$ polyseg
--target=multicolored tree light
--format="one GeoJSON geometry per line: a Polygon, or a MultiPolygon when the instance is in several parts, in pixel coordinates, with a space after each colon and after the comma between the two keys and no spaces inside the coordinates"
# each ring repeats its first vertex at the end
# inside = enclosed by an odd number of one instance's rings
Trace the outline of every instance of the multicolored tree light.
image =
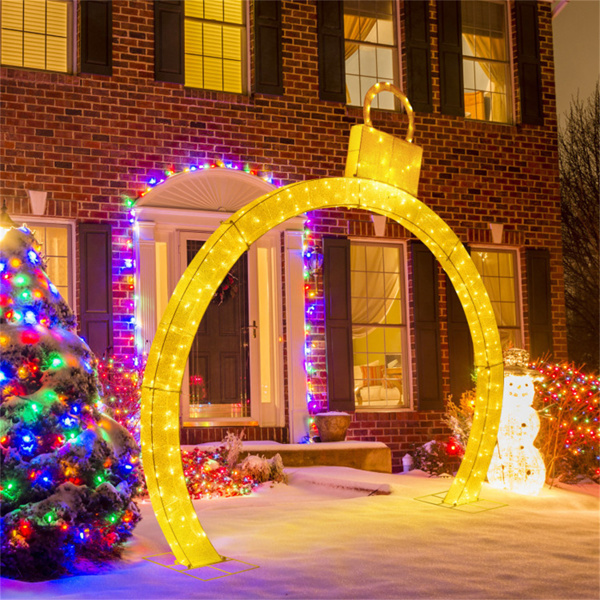
{"type": "Polygon", "coordinates": [[[43,579],[76,572],[81,559],[97,561],[114,557],[140,517],[132,497],[138,478],[138,446],[126,430],[113,420],[98,413],[100,388],[95,367],[95,359],[85,342],[76,335],[74,316],[44,271],[41,249],[28,229],[24,227],[4,229],[0,247],[0,274],[2,286],[0,297],[0,445],[1,471],[0,494],[2,547],[0,552],[3,576],[25,579],[43,579]]]}

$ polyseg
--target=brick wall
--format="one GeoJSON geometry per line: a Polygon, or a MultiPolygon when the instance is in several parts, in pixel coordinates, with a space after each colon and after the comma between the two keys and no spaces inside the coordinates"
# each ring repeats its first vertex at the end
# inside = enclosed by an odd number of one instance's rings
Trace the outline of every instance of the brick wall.
{"type": "MultiPolygon", "coordinates": [[[[238,95],[191,89],[153,81],[153,13],[151,0],[113,1],[113,76],[67,75],[6,68],[0,69],[1,193],[11,214],[29,214],[26,189],[48,191],[48,217],[65,217],[84,222],[109,222],[113,225],[115,262],[125,256],[125,242],[130,233],[127,211],[123,207],[122,195],[137,196],[150,176],[171,167],[177,171],[204,160],[228,159],[246,162],[259,169],[271,171],[276,182],[286,184],[301,180],[342,175],[350,126],[363,120],[361,110],[318,99],[316,8],[314,2],[282,2],[284,96],[238,95]]],[[[544,247],[550,250],[552,277],[552,303],[555,353],[558,358],[566,358],[555,107],[550,2],[539,4],[545,126],[488,124],[439,114],[439,67],[437,61],[436,3],[430,1],[434,114],[415,114],[415,143],[425,149],[419,197],[443,218],[463,241],[487,240],[489,222],[504,222],[505,241],[524,247],[544,247]]],[[[393,446],[395,468],[410,445],[443,433],[438,414],[410,412],[357,414],[350,433],[354,439],[379,439],[393,446]]],[[[371,231],[367,219],[360,211],[328,210],[314,214],[315,232],[345,235],[371,231]]],[[[131,353],[131,326],[127,321],[133,296],[126,281],[115,280],[115,348],[118,353],[131,353]]],[[[406,117],[395,113],[373,111],[374,126],[403,137],[406,131],[406,117]]],[[[448,391],[446,334],[442,326],[442,350],[444,358],[444,393],[448,391]]],[[[445,290],[441,269],[439,283],[442,317],[445,310],[445,290]]],[[[319,344],[318,367],[324,378],[324,344],[319,344]]],[[[407,235],[400,227],[388,225],[388,232],[399,239],[407,235]]],[[[519,123],[519,89],[515,76],[515,111],[519,123]]],[[[513,22],[512,53],[517,53],[513,22]]],[[[523,307],[527,324],[527,297],[523,307]]]]}

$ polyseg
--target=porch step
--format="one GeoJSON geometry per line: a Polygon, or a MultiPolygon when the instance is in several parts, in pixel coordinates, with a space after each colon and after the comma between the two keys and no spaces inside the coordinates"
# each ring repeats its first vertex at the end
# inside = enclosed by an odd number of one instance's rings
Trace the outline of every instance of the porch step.
{"type": "MultiPolygon", "coordinates": [[[[350,467],[356,469],[385,473],[391,473],[391,449],[381,442],[369,442],[351,441],[304,444],[285,444],[269,441],[244,441],[243,450],[240,454],[240,460],[249,455],[259,455],[270,459],[279,452],[285,467],[333,466],[350,467]]],[[[220,443],[209,443],[198,445],[202,447],[218,447],[220,443]]],[[[195,446],[185,446],[181,449],[190,449],[195,446]]]]}

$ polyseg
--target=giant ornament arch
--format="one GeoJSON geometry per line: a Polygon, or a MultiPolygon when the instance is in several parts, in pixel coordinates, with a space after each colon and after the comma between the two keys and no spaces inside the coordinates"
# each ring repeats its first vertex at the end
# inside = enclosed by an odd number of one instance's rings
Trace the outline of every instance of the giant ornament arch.
{"type": "MultiPolygon", "coordinates": [[[[248,204],[224,222],[207,241],[183,274],[169,302],[158,328],[149,354],[142,387],[141,434],[143,463],[150,498],[159,523],[177,561],[191,569],[223,560],[203,531],[186,488],[180,453],[179,404],[185,365],[199,324],[216,290],[238,258],[261,236],[286,220],[312,210],[337,207],[364,209],[393,219],[410,231],[428,247],[448,275],[463,306],[472,336],[477,376],[477,398],[471,433],[463,460],[443,504],[453,506],[477,501],[495,446],[502,404],[503,368],[501,345],[492,305],[475,265],[459,239],[445,222],[412,194],[391,183],[360,176],[361,157],[359,152],[353,168],[355,176],[322,179],[292,184],[269,193],[248,204]]],[[[368,126],[370,121],[366,119],[367,125],[352,128],[362,128],[363,144],[372,137],[388,136],[368,126]]],[[[352,163],[353,140],[351,136],[348,166],[352,163]]],[[[403,186],[416,191],[416,184],[403,186]]],[[[395,177],[380,177],[390,182],[395,177]]]]}

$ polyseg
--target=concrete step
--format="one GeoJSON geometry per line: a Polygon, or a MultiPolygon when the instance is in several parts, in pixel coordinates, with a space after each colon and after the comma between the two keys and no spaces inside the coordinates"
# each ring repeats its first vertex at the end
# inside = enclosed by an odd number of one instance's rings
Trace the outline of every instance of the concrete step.
{"type": "MultiPolygon", "coordinates": [[[[268,441],[244,441],[240,459],[250,454],[270,458],[279,453],[285,467],[338,466],[383,473],[391,473],[391,449],[381,442],[365,442],[353,441],[299,444],[284,444],[268,441]]],[[[220,443],[209,443],[198,446],[210,448],[221,445],[220,443]]],[[[194,446],[182,446],[182,449],[190,449],[194,446]]]]}

